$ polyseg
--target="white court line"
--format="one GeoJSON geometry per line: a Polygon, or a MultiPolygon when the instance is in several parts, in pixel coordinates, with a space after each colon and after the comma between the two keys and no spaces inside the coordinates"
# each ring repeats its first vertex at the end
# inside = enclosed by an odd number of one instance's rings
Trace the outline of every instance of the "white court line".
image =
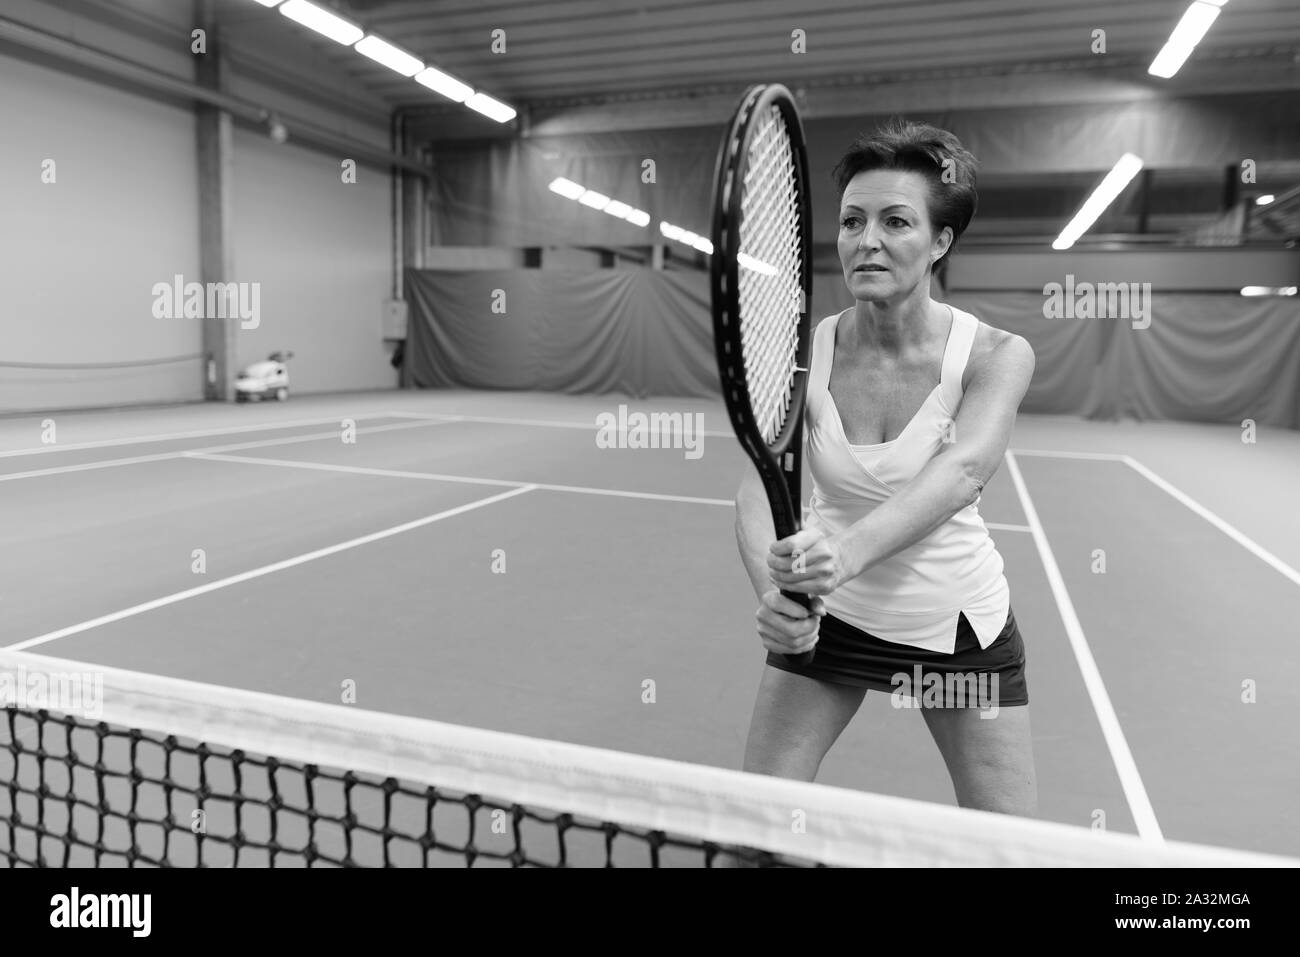
{"type": "Polygon", "coordinates": [[[1277,557],[1213,512],[1131,457],[1123,456],[1123,462],[1246,549],[1294,583],[1300,586],[1300,572],[1277,557]]]}
{"type": "Polygon", "coordinates": [[[1013,454],[1055,458],[1100,460],[1122,462],[1164,491],[1294,583],[1300,586],[1300,571],[1285,562],[1213,512],[1127,454],[1095,453],[1016,449],[1013,454]]]}
{"type": "Polygon", "coordinates": [[[1163,843],[1163,836],[1139,772],[1090,649],[1051,548],[1016,461],[1016,454],[1009,451],[1005,456],[1008,468],[1034,539],[1068,637],[1140,836],[1147,840],[1163,843]]]}
{"type": "MultiPolygon", "coordinates": [[[[602,428],[596,421],[578,422],[562,420],[542,420],[518,418],[459,415],[459,419],[468,422],[490,424],[517,425],[597,431],[602,428]]],[[[433,414],[407,412],[387,412],[384,417],[415,418],[426,418],[433,414]]],[[[700,430],[699,434],[709,437],[734,438],[734,432],[727,430],[723,431],[713,430],[700,430]]],[[[663,415],[673,415],[662,411],[654,414],[663,415]]],[[[681,412],[676,414],[686,415],[695,413],[689,412],[681,412]]],[[[629,409],[629,414],[640,411],[629,409]]],[[[648,415],[653,413],[642,413],[648,415]]]]}
{"type": "Polygon", "coordinates": [[[1116,453],[1109,453],[1069,451],[1022,449],[1010,450],[1015,456],[1027,456],[1108,461],[1122,461],[1126,456],[1116,453]]]}
{"type": "MultiPolygon", "coordinates": [[[[197,449],[105,460],[5,474],[0,474],[0,482],[129,465],[174,459],[193,454],[283,445],[340,438],[340,430],[333,431],[207,447],[197,449]]],[[[416,428],[433,425],[444,424],[444,422],[427,421],[415,423],[398,423],[359,430],[355,433],[359,436],[381,432],[416,428]]]]}
{"type": "Polygon", "coordinates": [[[67,444],[57,444],[4,451],[0,451],[0,457],[9,457],[70,451],[86,449],[169,441],[213,435],[235,434],[321,424],[347,418],[358,420],[396,417],[388,413],[377,412],[343,416],[334,416],[252,425],[219,427],[181,432],[109,439],[67,444]]]}
{"type": "Polygon", "coordinates": [[[0,482],[41,477],[58,474],[91,470],[167,460],[177,458],[179,453],[169,452],[117,459],[105,460],[75,465],[53,467],[6,474],[0,474],[0,482]]]}
{"type": "MultiPolygon", "coordinates": [[[[248,449],[292,444],[327,439],[341,439],[341,429],[331,431],[284,438],[259,440],[208,447],[192,450],[184,450],[178,454],[182,455],[193,453],[213,454],[248,449]]],[[[441,421],[402,423],[371,427],[363,430],[357,430],[356,435],[361,436],[384,432],[401,430],[452,423],[453,419],[449,418],[441,421]]]]}
{"type": "Polygon", "coordinates": [[[733,500],[695,497],[658,493],[508,480],[446,474],[384,469],[378,468],[219,454],[196,452],[177,453],[187,457],[265,466],[271,466],[388,477],[470,484],[515,487],[527,487],[545,491],[551,491],[722,506],[734,507],[733,500]]]}
{"type": "Polygon", "coordinates": [[[1032,533],[1033,529],[1028,526],[990,522],[986,522],[985,527],[991,530],[1032,533]]]}
{"type": "Polygon", "coordinates": [[[8,650],[21,651],[214,591],[335,554],[343,551],[410,531],[533,490],[534,486],[526,485],[415,520],[241,573],[213,582],[169,595],[7,646],[8,650]]]}

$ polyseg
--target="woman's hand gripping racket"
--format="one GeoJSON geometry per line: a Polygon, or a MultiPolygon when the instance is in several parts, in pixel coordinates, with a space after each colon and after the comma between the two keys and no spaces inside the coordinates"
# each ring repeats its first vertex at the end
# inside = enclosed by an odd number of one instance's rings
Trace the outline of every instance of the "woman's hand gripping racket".
{"type": "MultiPolygon", "coordinates": [[[[729,124],[718,153],[713,190],[711,289],[715,348],[726,406],[735,434],[758,471],[771,506],[777,540],[795,534],[801,527],[802,426],[810,333],[811,267],[811,228],[806,149],[801,122],[789,91],[782,85],[756,85],[744,94],[729,124]]],[[[783,595],[810,608],[810,596],[783,591],[783,595]]],[[[790,657],[800,664],[810,663],[813,651],[790,657]]]]}

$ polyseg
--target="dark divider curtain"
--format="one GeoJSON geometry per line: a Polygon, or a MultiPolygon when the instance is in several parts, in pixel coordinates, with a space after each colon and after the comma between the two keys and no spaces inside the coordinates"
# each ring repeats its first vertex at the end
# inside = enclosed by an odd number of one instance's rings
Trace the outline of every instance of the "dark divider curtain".
{"type": "Polygon", "coordinates": [[[1037,293],[953,293],[950,302],[994,326],[1023,335],[1035,349],[1037,370],[1022,409],[1028,412],[1079,414],[1091,418],[1167,419],[1240,424],[1243,419],[1277,427],[1300,428],[1300,304],[1293,299],[1250,299],[1235,295],[1160,294],[1158,289],[1152,298],[1149,326],[1113,318],[1049,319],[1043,317],[1044,296],[1037,293]]]}
{"type": "Polygon", "coordinates": [[[579,393],[619,393],[637,397],[656,395],[703,397],[719,395],[712,341],[706,274],[642,270],[563,271],[514,269],[475,271],[408,271],[406,287],[410,316],[403,385],[417,388],[462,387],[579,393]]]}
{"type": "MultiPolygon", "coordinates": [[[[567,271],[515,269],[472,271],[409,270],[406,274],[410,317],[403,385],[418,388],[462,387],[576,393],[710,397],[718,395],[706,274],[699,272],[629,270],[567,271]]],[[[1238,296],[1155,294],[1148,328],[1120,319],[1048,319],[1043,316],[1044,296],[1038,293],[957,293],[949,301],[989,324],[1024,336],[1034,348],[1038,366],[1022,411],[1102,418],[1175,419],[1239,424],[1248,417],[1261,425],[1300,428],[1300,303],[1286,299],[1249,300],[1238,296]]],[[[839,276],[814,278],[813,319],[819,320],[853,304],[839,276]]]]}

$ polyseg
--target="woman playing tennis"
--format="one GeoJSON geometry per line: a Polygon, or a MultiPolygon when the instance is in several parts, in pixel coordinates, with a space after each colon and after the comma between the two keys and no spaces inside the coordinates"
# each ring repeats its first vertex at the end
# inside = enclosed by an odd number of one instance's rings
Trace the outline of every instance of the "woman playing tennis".
{"type": "Polygon", "coordinates": [[[776,542],[770,511],[758,473],[751,468],[737,494],[737,535],[744,564],[760,600],[757,632],[769,653],[753,713],[744,763],[746,771],[809,780],[872,688],[920,710],[951,775],[957,800],[964,807],[1032,816],[1037,808],[1023,645],[1012,611],[1002,561],[976,507],[982,490],[999,466],[1035,365],[1029,343],[930,297],[931,275],[967,228],[976,208],[975,159],[949,131],[897,121],[856,142],[834,170],[840,201],[838,250],[845,281],[857,304],[818,323],[813,336],[805,417],[806,455],[814,486],[810,509],[800,533],[776,542]],[[811,611],[779,594],[782,589],[813,596],[811,611]],[[786,656],[816,648],[813,662],[802,666],[786,656]]]}

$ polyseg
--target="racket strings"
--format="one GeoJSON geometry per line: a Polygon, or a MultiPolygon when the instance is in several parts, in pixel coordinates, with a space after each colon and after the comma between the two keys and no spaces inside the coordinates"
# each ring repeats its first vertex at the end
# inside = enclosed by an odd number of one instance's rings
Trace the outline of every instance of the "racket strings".
{"type": "Polygon", "coordinates": [[[798,349],[799,318],[803,307],[801,228],[793,151],[785,120],[778,108],[772,107],[758,122],[751,141],[742,186],[738,282],[740,303],[742,356],[749,385],[751,405],[759,431],[768,445],[773,444],[783,428],[791,406],[798,349]]]}
{"type": "Polygon", "coordinates": [[[744,274],[742,295],[751,302],[748,357],[753,359],[754,384],[750,397],[758,396],[756,412],[765,441],[774,443],[789,410],[798,341],[796,324],[798,275],[798,224],[793,182],[793,160],[781,115],[774,109],[754,138],[750,161],[749,191],[755,213],[741,241],[751,265],[744,274]]]}
{"type": "MultiPolygon", "coordinates": [[[[749,193],[756,201],[752,219],[745,219],[754,227],[748,231],[742,230],[742,250],[749,265],[740,279],[755,306],[753,316],[772,318],[781,313],[782,269],[780,250],[772,256],[774,241],[789,235],[797,241],[797,229],[790,229],[797,222],[791,171],[790,145],[778,112],[774,107],[766,122],[754,139],[749,176],[749,193]]],[[[779,320],[755,324],[755,355],[769,356],[778,361],[765,364],[765,396],[770,389],[779,388],[784,356],[780,353],[782,333],[788,331],[779,320]]]]}

